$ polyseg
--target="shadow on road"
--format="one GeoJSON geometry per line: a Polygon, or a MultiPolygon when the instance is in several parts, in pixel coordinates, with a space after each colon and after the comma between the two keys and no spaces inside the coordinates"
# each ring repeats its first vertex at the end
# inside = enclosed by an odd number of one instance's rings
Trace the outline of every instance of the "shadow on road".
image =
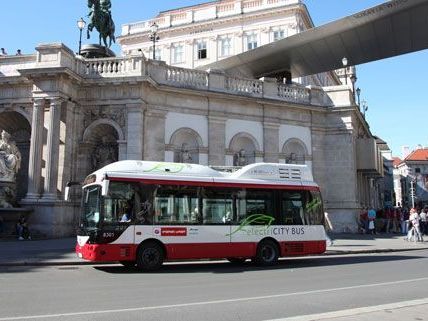
{"type": "MultiPolygon", "coordinates": [[[[160,270],[154,272],[150,272],[151,274],[180,273],[205,273],[209,272],[216,273],[239,273],[252,271],[265,270],[293,269],[311,267],[332,266],[358,264],[368,264],[377,262],[400,261],[406,261],[416,259],[425,258],[423,256],[385,255],[357,256],[317,257],[293,258],[281,259],[277,265],[268,267],[260,267],[253,264],[248,260],[242,264],[233,264],[226,261],[222,262],[209,262],[205,261],[197,262],[179,262],[181,263],[170,262],[163,265],[160,270]]],[[[93,268],[106,273],[119,274],[123,274],[144,273],[135,268],[126,268],[120,265],[111,265],[107,266],[97,266],[93,268]]]]}

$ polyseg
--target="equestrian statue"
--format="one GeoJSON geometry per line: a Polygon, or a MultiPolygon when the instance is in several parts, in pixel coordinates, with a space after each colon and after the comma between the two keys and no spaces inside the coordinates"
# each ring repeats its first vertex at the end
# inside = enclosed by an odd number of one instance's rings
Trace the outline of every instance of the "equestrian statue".
{"type": "Polygon", "coordinates": [[[109,48],[114,41],[115,43],[115,25],[112,18],[111,11],[111,0],[88,0],[88,5],[90,12],[88,16],[90,20],[87,29],[87,38],[90,39],[90,31],[91,33],[94,27],[99,33],[99,43],[101,46],[101,39],[103,40],[105,47],[109,48]],[[107,38],[109,38],[109,43],[107,46],[107,38]]]}

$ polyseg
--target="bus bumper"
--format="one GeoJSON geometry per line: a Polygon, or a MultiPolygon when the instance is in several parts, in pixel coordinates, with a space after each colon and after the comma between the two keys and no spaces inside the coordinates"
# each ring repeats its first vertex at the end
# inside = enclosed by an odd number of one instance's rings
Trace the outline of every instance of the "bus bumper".
{"type": "Polygon", "coordinates": [[[78,244],[76,244],[75,250],[78,257],[89,261],[98,262],[121,261],[130,261],[135,260],[135,246],[128,244],[89,244],[87,243],[82,246],[78,244]]]}

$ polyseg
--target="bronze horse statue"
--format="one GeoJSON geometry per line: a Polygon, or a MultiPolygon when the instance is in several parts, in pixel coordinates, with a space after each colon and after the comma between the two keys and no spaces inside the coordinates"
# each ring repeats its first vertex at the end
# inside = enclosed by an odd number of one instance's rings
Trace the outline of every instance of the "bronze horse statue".
{"type": "Polygon", "coordinates": [[[91,33],[94,27],[99,33],[99,43],[101,46],[101,39],[103,40],[105,47],[110,47],[113,41],[115,43],[115,25],[113,21],[110,9],[111,9],[111,4],[110,0],[88,0],[88,6],[90,10],[89,17],[90,21],[87,28],[87,38],[90,39],[90,31],[91,33]],[[109,38],[109,45],[107,45],[107,38],[109,38]]]}

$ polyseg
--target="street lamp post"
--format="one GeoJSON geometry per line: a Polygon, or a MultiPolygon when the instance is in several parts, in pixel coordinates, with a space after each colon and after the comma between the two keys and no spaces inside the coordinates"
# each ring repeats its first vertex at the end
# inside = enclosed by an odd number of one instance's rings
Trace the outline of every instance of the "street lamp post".
{"type": "Polygon", "coordinates": [[[344,68],[345,74],[345,83],[347,86],[347,70],[348,60],[345,56],[342,60],[342,64],[344,68]]]}
{"type": "Polygon", "coordinates": [[[360,97],[361,89],[358,87],[356,90],[357,96],[358,106],[360,106],[360,97]]]}
{"type": "Polygon", "coordinates": [[[79,18],[81,19],[77,21],[77,25],[79,30],[80,30],[79,47],[78,53],[80,56],[81,52],[81,46],[82,36],[82,32],[86,25],[86,22],[82,19],[84,18],[79,18]]]}
{"type": "Polygon", "coordinates": [[[352,85],[352,90],[354,102],[355,102],[355,84],[357,80],[357,78],[355,74],[355,69],[354,72],[350,77],[350,78],[352,85]]]}
{"type": "Polygon", "coordinates": [[[153,23],[150,28],[151,28],[151,32],[149,40],[150,39],[153,43],[153,60],[156,60],[156,56],[155,52],[156,41],[160,40],[160,38],[157,34],[159,26],[155,23],[157,22],[153,22],[153,23]]]}

